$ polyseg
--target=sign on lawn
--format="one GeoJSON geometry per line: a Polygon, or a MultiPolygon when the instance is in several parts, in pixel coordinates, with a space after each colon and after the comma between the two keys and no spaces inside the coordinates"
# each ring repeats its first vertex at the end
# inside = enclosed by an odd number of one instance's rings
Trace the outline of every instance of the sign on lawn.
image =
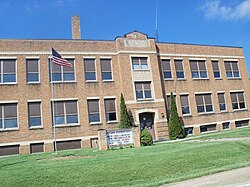
{"type": "Polygon", "coordinates": [[[122,129],[118,130],[110,130],[106,132],[108,146],[111,147],[120,146],[124,146],[133,144],[132,131],[131,129],[122,129]]]}

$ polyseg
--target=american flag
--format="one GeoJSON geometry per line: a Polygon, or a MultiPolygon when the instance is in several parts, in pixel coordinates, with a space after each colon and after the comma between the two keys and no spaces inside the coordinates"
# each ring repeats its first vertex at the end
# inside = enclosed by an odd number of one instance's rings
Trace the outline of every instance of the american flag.
{"type": "Polygon", "coordinates": [[[71,67],[71,68],[73,67],[72,64],[65,59],[61,57],[61,56],[56,50],[52,48],[52,62],[58,65],[63,66],[71,67]]]}

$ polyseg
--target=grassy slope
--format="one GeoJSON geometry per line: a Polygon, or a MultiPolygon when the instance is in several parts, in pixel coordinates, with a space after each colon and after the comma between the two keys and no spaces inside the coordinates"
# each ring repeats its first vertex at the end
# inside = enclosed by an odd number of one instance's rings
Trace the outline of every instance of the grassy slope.
{"type": "Polygon", "coordinates": [[[204,140],[213,139],[230,138],[237,138],[250,137],[250,127],[243,127],[245,128],[241,128],[232,130],[227,130],[218,132],[206,133],[202,135],[196,136],[192,136],[189,138],[194,139],[204,140]]]}
{"type": "Polygon", "coordinates": [[[209,174],[224,170],[250,165],[250,141],[239,141],[235,142],[180,142],[163,144],[159,144],[149,147],[144,147],[136,149],[131,148],[118,150],[102,151],[98,151],[94,149],[88,149],[60,152],[58,157],[72,155],[95,156],[94,158],[80,158],[68,160],[48,160],[43,158],[51,158],[56,156],[50,153],[46,153],[33,155],[25,155],[0,158],[0,176],[1,186],[131,186],[155,186],[161,184],[209,174]]]}

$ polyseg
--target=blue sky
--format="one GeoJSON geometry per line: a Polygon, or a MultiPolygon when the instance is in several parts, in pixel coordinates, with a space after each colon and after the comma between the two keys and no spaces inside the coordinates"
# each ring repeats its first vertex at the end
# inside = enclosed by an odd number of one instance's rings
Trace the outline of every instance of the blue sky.
{"type": "MultiPolygon", "coordinates": [[[[155,18],[156,0],[0,0],[0,38],[42,39],[71,39],[71,15],[79,15],[81,18],[82,39],[95,39],[112,40],[117,36],[121,36],[130,31],[137,30],[147,34],[151,37],[155,37],[155,18]]],[[[250,0],[158,0],[159,7],[158,16],[158,25],[159,41],[169,42],[234,46],[243,46],[249,73],[250,75],[250,0]]]]}

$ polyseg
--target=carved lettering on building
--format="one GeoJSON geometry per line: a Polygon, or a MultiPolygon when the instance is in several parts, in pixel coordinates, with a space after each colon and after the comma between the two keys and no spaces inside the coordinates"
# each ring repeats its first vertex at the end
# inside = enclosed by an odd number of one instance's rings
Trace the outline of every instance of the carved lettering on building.
{"type": "Polygon", "coordinates": [[[125,39],[124,42],[125,47],[150,47],[150,41],[148,40],[139,40],[125,39]]]}

